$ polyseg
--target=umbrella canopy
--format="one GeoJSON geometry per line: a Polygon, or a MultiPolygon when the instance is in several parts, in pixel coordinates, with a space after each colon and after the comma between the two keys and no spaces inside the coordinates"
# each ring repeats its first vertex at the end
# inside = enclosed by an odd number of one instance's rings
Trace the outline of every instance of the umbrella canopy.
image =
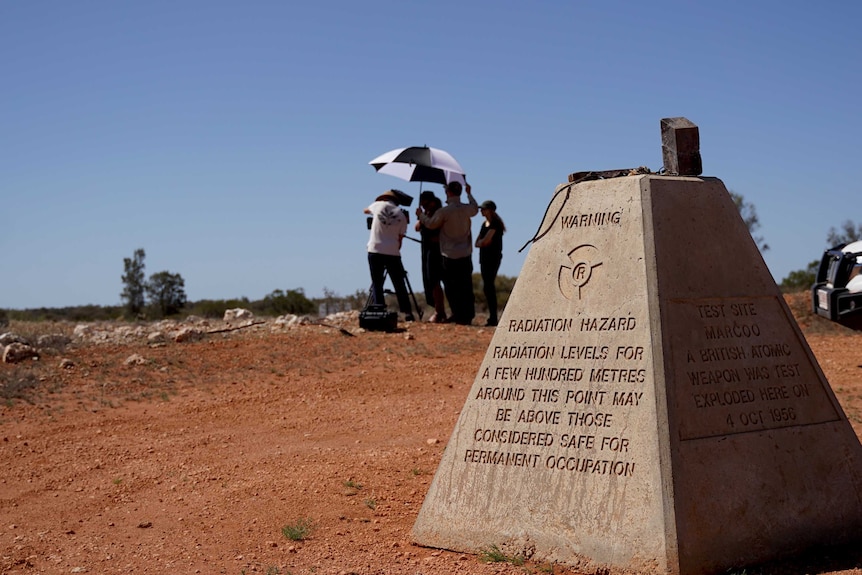
{"type": "Polygon", "coordinates": [[[465,174],[463,169],[453,156],[443,150],[424,146],[394,149],[381,155],[369,162],[377,172],[397,177],[409,181],[430,182],[444,184],[455,181],[465,184],[465,174]]]}

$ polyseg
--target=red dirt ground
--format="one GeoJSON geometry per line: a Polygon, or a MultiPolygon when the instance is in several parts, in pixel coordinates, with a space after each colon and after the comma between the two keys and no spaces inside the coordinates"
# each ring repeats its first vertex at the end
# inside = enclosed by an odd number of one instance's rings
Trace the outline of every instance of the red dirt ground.
{"type": "MultiPolygon", "coordinates": [[[[349,337],[336,328],[310,324],[276,332],[250,329],[214,335],[193,343],[73,345],[28,367],[0,364],[0,376],[31,370],[41,381],[30,401],[12,400],[0,408],[0,573],[11,573],[348,574],[494,574],[539,573],[572,574],[575,570],[539,563],[484,563],[476,556],[413,546],[409,533],[493,332],[485,328],[415,323],[402,333],[368,332],[349,337]],[[310,518],[313,529],[304,541],[290,541],[281,530],[310,518]],[[135,352],[145,358],[141,366],[124,363],[135,352]],[[75,362],[72,368],[59,368],[61,357],[75,362]]],[[[810,345],[859,436],[862,431],[862,333],[839,329],[814,317],[799,318],[810,345]]],[[[757,572],[862,574],[862,550],[845,551],[829,557],[822,554],[762,567],[757,572]]]]}

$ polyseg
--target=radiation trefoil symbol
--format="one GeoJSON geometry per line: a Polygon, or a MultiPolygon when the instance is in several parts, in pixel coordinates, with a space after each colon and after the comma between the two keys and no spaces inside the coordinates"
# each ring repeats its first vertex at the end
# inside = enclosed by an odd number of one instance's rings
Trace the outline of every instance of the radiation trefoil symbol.
{"type": "Polygon", "coordinates": [[[570,265],[561,265],[558,278],[559,288],[563,296],[570,300],[575,298],[580,299],[582,288],[591,280],[594,270],[603,263],[595,261],[598,256],[598,250],[594,245],[584,244],[573,249],[567,255],[570,265]]]}

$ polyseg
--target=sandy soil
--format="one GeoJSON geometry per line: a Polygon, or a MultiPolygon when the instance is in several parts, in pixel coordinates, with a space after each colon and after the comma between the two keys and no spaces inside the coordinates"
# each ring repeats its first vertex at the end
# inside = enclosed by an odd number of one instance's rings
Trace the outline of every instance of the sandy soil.
{"type": "MultiPolygon", "coordinates": [[[[40,381],[29,401],[13,400],[0,408],[0,573],[206,573],[327,574],[576,573],[562,566],[481,562],[480,557],[414,546],[409,533],[493,332],[486,328],[415,323],[400,333],[365,332],[350,337],[334,327],[307,325],[273,333],[266,329],[236,330],[189,343],[72,345],[27,367],[0,365],[8,379],[13,370],[30,370],[40,381]],[[296,542],[283,535],[283,527],[299,527],[305,519],[312,524],[307,538],[296,542]],[[59,368],[61,358],[71,359],[75,367],[59,368]],[[144,359],[125,364],[134,353],[144,359]]],[[[805,318],[799,320],[814,352],[858,434],[862,433],[862,335],[805,318]]],[[[845,550],[761,567],[758,572],[862,574],[862,550],[845,550]]]]}

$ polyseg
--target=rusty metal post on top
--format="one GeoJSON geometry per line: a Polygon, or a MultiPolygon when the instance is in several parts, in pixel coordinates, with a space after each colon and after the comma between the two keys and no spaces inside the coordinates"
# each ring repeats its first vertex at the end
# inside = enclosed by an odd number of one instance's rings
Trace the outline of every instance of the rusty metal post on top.
{"type": "Polygon", "coordinates": [[[665,173],[672,175],[695,176],[702,174],[702,161],[699,146],[699,131],[697,126],[686,118],[682,117],[662,118],[661,123],[662,150],[665,173]]]}

